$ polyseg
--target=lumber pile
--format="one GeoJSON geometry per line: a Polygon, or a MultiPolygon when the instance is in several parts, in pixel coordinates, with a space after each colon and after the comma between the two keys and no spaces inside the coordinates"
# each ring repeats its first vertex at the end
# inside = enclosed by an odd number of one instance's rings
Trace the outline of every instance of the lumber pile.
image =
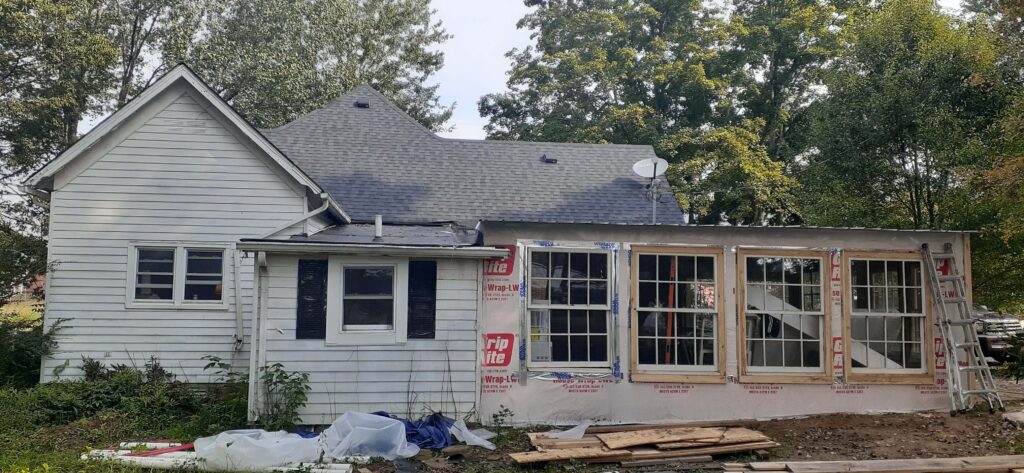
{"type": "Polygon", "coordinates": [[[1019,468],[1024,473],[1024,455],[1007,455],[1001,456],[946,458],[883,460],[845,461],[806,461],[784,462],[730,463],[722,464],[725,473],[755,472],[766,473],[908,473],[916,472],[943,473],[1016,473],[1019,468]]]}
{"type": "Polygon", "coordinates": [[[738,427],[714,427],[674,426],[658,428],[647,426],[632,428],[601,429],[594,433],[588,433],[577,439],[564,439],[550,438],[546,433],[534,433],[528,434],[535,451],[509,454],[519,464],[552,461],[573,460],[591,463],[620,463],[625,467],[680,463],[707,462],[715,455],[743,452],[778,447],[776,443],[760,432],[738,427]]]}

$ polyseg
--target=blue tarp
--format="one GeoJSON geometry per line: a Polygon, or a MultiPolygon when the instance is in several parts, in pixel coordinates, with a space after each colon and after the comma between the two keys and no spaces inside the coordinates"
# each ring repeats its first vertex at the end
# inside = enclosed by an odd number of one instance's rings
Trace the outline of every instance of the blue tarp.
{"type": "Polygon", "coordinates": [[[415,422],[390,416],[387,412],[375,412],[372,414],[399,420],[405,425],[407,441],[425,449],[441,449],[449,446],[453,444],[451,434],[449,429],[453,425],[455,421],[438,413],[433,414],[415,422]]]}

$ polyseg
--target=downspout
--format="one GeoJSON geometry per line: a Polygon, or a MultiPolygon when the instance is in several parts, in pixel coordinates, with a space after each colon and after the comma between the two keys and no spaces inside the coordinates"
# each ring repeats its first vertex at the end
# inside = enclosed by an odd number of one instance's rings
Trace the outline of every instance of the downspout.
{"type": "Polygon", "coordinates": [[[236,327],[235,328],[235,343],[234,347],[235,351],[241,351],[244,343],[244,327],[243,312],[242,291],[240,269],[241,262],[239,252],[234,244],[232,245],[233,263],[234,294],[235,318],[236,327]]]}
{"type": "Polygon", "coordinates": [[[326,193],[321,193],[320,196],[323,202],[321,206],[313,211],[309,212],[298,218],[293,220],[286,224],[264,234],[259,237],[261,239],[265,239],[296,224],[309,219],[327,210],[330,204],[330,199],[326,193]]]}

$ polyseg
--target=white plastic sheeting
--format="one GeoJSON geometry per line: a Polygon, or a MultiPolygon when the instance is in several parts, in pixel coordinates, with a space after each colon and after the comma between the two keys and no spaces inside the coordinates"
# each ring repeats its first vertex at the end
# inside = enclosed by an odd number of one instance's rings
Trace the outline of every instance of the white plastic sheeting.
{"type": "Polygon", "coordinates": [[[319,461],[321,449],[317,438],[304,438],[298,435],[282,431],[270,432],[260,429],[227,431],[212,437],[199,438],[194,442],[196,455],[202,468],[208,471],[258,471],[273,467],[281,467],[297,463],[309,463],[319,461]]]}
{"type": "Polygon", "coordinates": [[[339,459],[354,455],[364,455],[389,459],[414,457],[421,450],[415,445],[407,442],[405,426],[401,421],[376,415],[354,412],[346,412],[324,431],[320,438],[326,459],[339,459]]]}
{"type": "Polygon", "coordinates": [[[487,439],[495,437],[495,433],[482,429],[470,430],[464,420],[459,419],[449,429],[450,433],[457,439],[469,445],[482,447],[491,450],[495,450],[496,446],[487,439]]]}

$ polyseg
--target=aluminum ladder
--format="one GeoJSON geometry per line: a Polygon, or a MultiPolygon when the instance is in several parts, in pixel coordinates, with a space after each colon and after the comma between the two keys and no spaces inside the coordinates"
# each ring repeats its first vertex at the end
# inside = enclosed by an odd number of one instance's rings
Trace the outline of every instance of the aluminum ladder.
{"type": "Polygon", "coordinates": [[[960,272],[954,257],[951,243],[946,243],[941,252],[933,252],[927,243],[922,245],[938,318],[936,322],[941,338],[946,359],[947,387],[952,407],[950,411],[951,415],[965,412],[973,407],[978,399],[987,402],[990,413],[998,409],[1004,411],[1005,407],[996,387],[986,359],[982,351],[967,293],[965,278],[960,272]],[[945,265],[948,269],[948,274],[939,274],[938,269],[945,265]]]}

